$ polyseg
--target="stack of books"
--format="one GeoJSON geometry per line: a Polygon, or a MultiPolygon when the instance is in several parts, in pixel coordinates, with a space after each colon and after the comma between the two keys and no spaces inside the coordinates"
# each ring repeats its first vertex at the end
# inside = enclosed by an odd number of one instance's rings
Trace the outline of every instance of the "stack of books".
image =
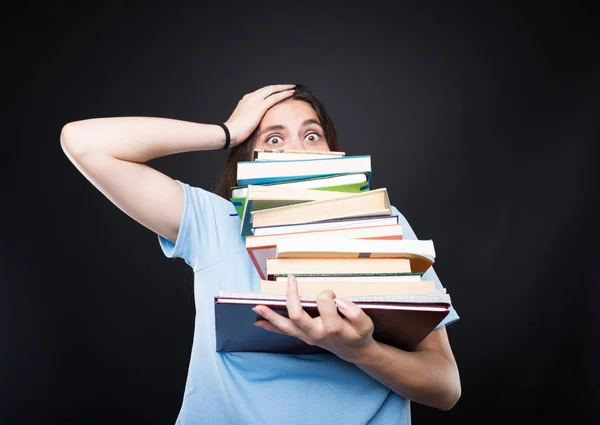
{"type": "Polygon", "coordinates": [[[412,349],[435,328],[450,311],[450,299],[445,290],[437,291],[435,281],[422,279],[423,273],[436,261],[432,240],[404,240],[398,215],[394,215],[386,188],[371,189],[371,159],[369,155],[346,156],[344,152],[321,152],[256,150],[253,161],[238,162],[238,186],[232,188],[231,199],[240,217],[240,235],[245,237],[247,251],[260,277],[261,291],[256,293],[237,293],[221,292],[215,299],[217,351],[249,351],[303,354],[324,352],[319,347],[311,346],[296,338],[263,330],[253,325],[255,320],[262,320],[251,309],[256,305],[266,305],[283,315],[287,314],[286,308],[287,278],[291,273],[297,277],[299,296],[304,309],[314,317],[318,314],[316,295],[327,289],[332,290],[337,297],[355,301],[375,323],[374,339],[404,349],[412,349]]]}

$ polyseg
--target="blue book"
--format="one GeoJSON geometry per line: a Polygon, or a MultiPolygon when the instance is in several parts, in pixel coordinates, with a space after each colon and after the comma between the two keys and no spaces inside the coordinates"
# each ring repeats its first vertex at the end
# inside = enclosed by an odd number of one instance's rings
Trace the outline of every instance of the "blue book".
{"type": "MultiPolygon", "coordinates": [[[[214,299],[216,346],[216,352],[260,352],[298,354],[311,354],[326,353],[327,351],[315,345],[310,345],[297,338],[288,335],[267,331],[253,325],[257,320],[265,320],[251,309],[257,305],[265,305],[287,318],[286,296],[260,293],[236,293],[220,292],[214,299]]],[[[447,293],[439,291],[439,293],[420,295],[347,297],[358,305],[371,319],[376,327],[372,337],[377,341],[401,349],[411,351],[449,314],[451,305],[450,297],[447,293]]],[[[300,301],[305,311],[312,317],[317,317],[319,313],[314,299],[302,297],[300,301]]]]}
{"type": "Polygon", "coordinates": [[[282,160],[242,161],[237,163],[237,180],[238,186],[258,185],[294,181],[305,179],[322,178],[327,176],[364,173],[367,177],[367,181],[370,185],[371,171],[371,155],[357,155],[332,158],[296,160],[282,160]]]}

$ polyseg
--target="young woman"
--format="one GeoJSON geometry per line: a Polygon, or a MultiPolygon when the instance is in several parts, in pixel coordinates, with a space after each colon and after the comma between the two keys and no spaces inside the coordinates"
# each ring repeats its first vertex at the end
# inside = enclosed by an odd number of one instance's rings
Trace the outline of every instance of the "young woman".
{"type": "MultiPolygon", "coordinates": [[[[461,395],[459,373],[444,326],[459,319],[454,308],[443,322],[410,353],[377,342],[372,338],[373,324],[360,308],[346,300],[334,301],[335,294],[327,290],[318,297],[319,317],[311,318],[300,307],[295,279],[290,276],[287,299],[289,320],[261,305],[255,310],[267,319],[262,326],[269,331],[286,333],[327,349],[327,354],[293,355],[258,353],[216,353],[215,348],[213,298],[220,291],[260,291],[259,277],[245,249],[245,241],[239,234],[239,218],[229,198],[229,189],[236,184],[236,165],[238,161],[251,159],[252,149],[272,147],[297,150],[339,150],[335,128],[323,105],[305,87],[297,85],[274,85],[261,88],[244,96],[224,125],[204,124],[160,118],[138,117],[99,118],[68,123],[61,131],[61,145],[64,152],[83,175],[122,211],[158,235],[159,243],[166,257],[183,259],[193,270],[196,314],[193,345],[183,400],[177,424],[390,424],[410,423],[410,400],[444,410],[452,408],[461,395]],[[228,134],[231,151],[215,194],[173,179],[144,164],[151,159],[176,153],[225,148],[228,134]]],[[[406,219],[394,209],[400,216],[404,238],[417,238],[406,219]]],[[[431,267],[424,277],[442,285],[431,267]]]]}

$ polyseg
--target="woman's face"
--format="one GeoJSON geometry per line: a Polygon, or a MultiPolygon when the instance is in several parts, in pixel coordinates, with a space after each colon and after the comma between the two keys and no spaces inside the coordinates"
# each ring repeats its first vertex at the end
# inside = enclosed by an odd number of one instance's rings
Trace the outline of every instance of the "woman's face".
{"type": "Polygon", "coordinates": [[[275,149],[317,151],[330,151],[316,113],[309,103],[299,100],[286,100],[275,105],[267,111],[259,125],[257,138],[254,149],[275,149]]]}

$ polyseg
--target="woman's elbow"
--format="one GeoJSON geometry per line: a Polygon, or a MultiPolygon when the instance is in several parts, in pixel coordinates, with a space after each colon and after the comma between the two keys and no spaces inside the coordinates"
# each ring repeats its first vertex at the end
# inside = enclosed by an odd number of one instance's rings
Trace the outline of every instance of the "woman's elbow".
{"type": "Polygon", "coordinates": [[[87,145],[77,122],[71,122],[63,125],[60,135],[60,145],[64,152],[70,156],[76,158],[84,157],[88,149],[87,145]]]}
{"type": "Polygon", "coordinates": [[[461,396],[462,390],[460,382],[457,378],[457,382],[448,389],[445,393],[438,407],[440,410],[447,411],[451,410],[457,403],[461,396]]]}

